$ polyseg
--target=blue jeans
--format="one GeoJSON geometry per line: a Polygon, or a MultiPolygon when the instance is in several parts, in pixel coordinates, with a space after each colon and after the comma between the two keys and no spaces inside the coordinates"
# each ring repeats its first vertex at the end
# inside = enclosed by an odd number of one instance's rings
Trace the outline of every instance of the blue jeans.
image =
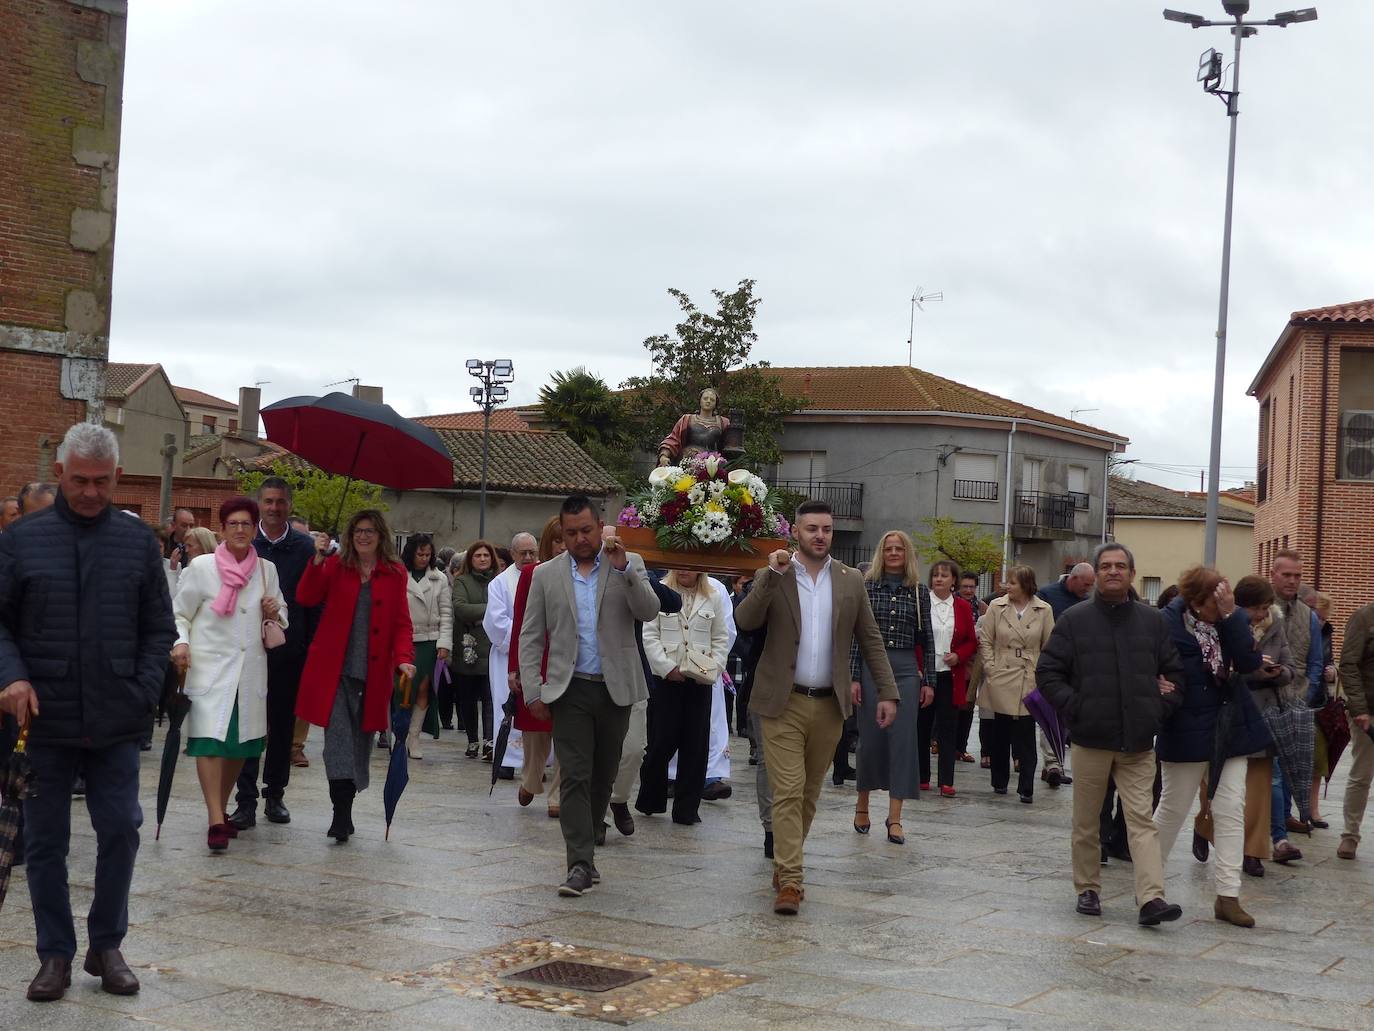
{"type": "Polygon", "coordinates": [[[1270,829],[1272,842],[1276,843],[1289,837],[1286,824],[1292,802],[1292,796],[1286,779],[1282,772],[1280,761],[1275,757],[1272,768],[1270,829]]]}
{"type": "Polygon", "coordinates": [[[57,958],[74,959],[77,946],[68,886],[67,857],[70,840],[73,781],[80,763],[87,781],[86,804],[97,840],[93,899],[87,920],[88,948],[97,951],[119,948],[127,931],[129,895],[143,814],[139,805],[139,743],[130,741],[96,750],[31,744],[28,751],[35,776],[33,795],[24,802],[27,876],[40,959],[57,958]]]}

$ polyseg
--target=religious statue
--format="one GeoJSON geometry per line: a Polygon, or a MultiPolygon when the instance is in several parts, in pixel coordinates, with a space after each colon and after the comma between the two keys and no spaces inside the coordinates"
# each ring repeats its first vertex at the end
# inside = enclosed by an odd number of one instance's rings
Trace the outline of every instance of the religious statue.
{"type": "Polygon", "coordinates": [[[700,395],[699,412],[695,414],[683,414],[659,446],[657,463],[659,467],[682,463],[702,452],[723,452],[731,461],[742,453],[742,418],[738,417],[735,432],[731,432],[731,419],[718,414],[719,397],[715,389],[707,387],[700,395]]]}

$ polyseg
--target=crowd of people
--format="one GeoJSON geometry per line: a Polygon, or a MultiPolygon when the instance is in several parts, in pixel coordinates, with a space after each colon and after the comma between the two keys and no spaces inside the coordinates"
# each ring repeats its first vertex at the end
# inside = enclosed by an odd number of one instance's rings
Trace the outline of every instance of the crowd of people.
{"type": "Polygon", "coordinates": [[[259,799],[269,822],[290,823],[285,794],[311,727],[319,727],[332,819],[327,834],[341,846],[355,833],[352,811],[380,744],[423,762],[424,737],[464,734],[467,758],[507,769],[522,808],[542,796],[566,846],[561,896],[578,897],[602,881],[594,861],[610,827],[632,836],[636,814],[698,824],[704,801],[729,797],[729,731],[748,738],[777,914],[797,914],[804,900],[805,846],[825,776],[855,781],[854,832],[871,833],[873,792],[887,793],[883,830],[894,847],[906,843],[905,804],[928,792],[952,800],[977,718],[979,755],[993,792],[1033,805],[1038,779],[1051,790],[1074,784],[1070,851],[1077,913],[1101,916],[1101,866],[1114,858],[1132,861],[1139,924],[1152,926],[1182,915],[1165,897],[1163,867],[1190,814],[1193,856],[1214,866],[1216,918],[1244,928],[1256,923],[1240,902],[1243,877],[1303,858],[1289,832],[1322,827],[1317,790],[1337,755],[1331,715],[1349,731],[1352,756],[1338,856],[1354,860],[1374,766],[1374,604],[1351,616],[1337,661],[1327,599],[1303,588],[1301,554],[1279,551],[1268,574],[1229,583],[1215,568],[1190,566],[1154,606],[1136,598],[1134,560],[1126,544],[1111,542],[1044,588],[1028,566],[1011,566],[993,597],[979,598],[978,578],[946,558],[931,562],[922,578],[912,538],[890,530],[862,569],[831,559],[834,518],[822,501],[797,506],[791,548],[773,552],[753,577],[719,578],[689,568],[649,571],[585,496],[569,496],[538,533],[519,532],[507,548],[479,539],[458,553],[416,534],[399,551],[382,511],[356,511],[336,539],[293,518],[291,485],[277,477],[219,507],[214,531],[181,509],[157,532],[109,503],[118,474],[118,442],[101,426],[78,424],[59,447],[55,485],[36,483],[0,503],[0,702],[7,748],[23,733],[37,788],[24,803],[22,844],[41,964],[27,997],[54,1000],[68,988],[77,947],[65,872],[73,792],[80,777],[99,850],[84,969],[117,995],[140,987],[120,952],[140,824],[139,751],[150,746],[153,714],[174,699],[187,701],[186,754],[193,757],[207,814],[207,849],[218,854],[255,826],[259,799]],[[1315,727],[1305,738],[1314,775],[1296,784],[1274,714],[1295,711],[1315,727]],[[514,728],[502,755],[495,729],[508,712],[514,728]]]}

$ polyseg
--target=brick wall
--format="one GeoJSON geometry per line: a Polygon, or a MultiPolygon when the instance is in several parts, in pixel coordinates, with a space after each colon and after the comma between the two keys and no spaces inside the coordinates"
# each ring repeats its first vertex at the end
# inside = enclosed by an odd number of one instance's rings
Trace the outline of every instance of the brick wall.
{"type": "MultiPolygon", "coordinates": [[[[197,524],[219,531],[218,510],[224,500],[240,493],[236,481],[193,477],[179,477],[173,479],[172,502],[174,508],[187,508],[196,515],[197,524]]],[[[127,475],[121,477],[111,498],[116,508],[134,511],[150,524],[158,524],[161,484],[160,477],[144,475],[127,475]]]]}
{"type": "Polygon", "coordinates": [[[1343,349],[1374,348],[1374,324],[1301,327],[1254,391],[1258,402],[1270,401],[1274,414],[1267,499],[1256,508],[1255,568],[1267,575],[1273,552],[1287,545],[1305,556],[1305,579],[1334,599],[1332,620],[1339,635],[1353,610],[1374,600],[1374,482],[1338,481],[1340,417],[1340,354],[1343,349]],[[1289,379],[1293,382],[1294,404],[1288,405],[1289,379]],[[1291,470],[1287,456],[1290,429],[1292,444],[1291,470]],[[1320,431],[1323,408],[1326,420],[1324,442],[1320,431]],[[1324,357],[1327,382],[1324,395],[1322,387],[1324,357]],[[1318,541],[1319,492],[1321,529],[1318,541]]]}
{"type": "Polygon", "coordinates": [[[108,349],[126,6],[123,0],[0,0],[0,406],[0,490],[50,473],[51,451],[73,421],[100,418],[104,363],[108,349]]]}

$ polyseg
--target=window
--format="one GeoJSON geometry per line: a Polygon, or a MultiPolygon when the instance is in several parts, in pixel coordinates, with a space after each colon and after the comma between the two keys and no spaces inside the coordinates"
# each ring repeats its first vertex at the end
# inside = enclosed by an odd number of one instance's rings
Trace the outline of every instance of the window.
{"type": "Polygon", "coordinates": [[[1144,577],[1142,581],[1143,589],[1143,600],[1150,605],[1154,605],[1158,600],[1162,590],[1162,582],[1160,577],[1144,577]]]}
{"type": "Polygon", "coordinates": [[[827,453],[823,451],[784,451],[779,474],[779,480],[797,482],[817,482],[826,480],[827,470],[827,453]]]}
{"type": "Polygon", "coordinates": [[[1088,471],[1086,467],[1078,465],[1069,465],[1067,472],[1067,493],[1074,498],[1076,510],[1085,511],[1089,508],[1090,498],[1088,491],[1088,471]]]}
{"type": "Polygon", "coordinates": [[[202,428],[203,432],[212,434],[216,432],[216,426],[217,420],[214,415],[202,415],[202,428]]]}
{"type": "Polygon", "coordinates": [[[1257,502],[1262,503],[1267,500],[1268,486],[1268,461],[1271,407],[1270,401],[1267,399],[1262,402],[1260,410],[1259,425],[1257,484],[1257,502]]]}
{"type": "Polygon", "coordinates": [[[980,501],[998,501],[997,457],[992,455],[960,453],[954,455],[954,473],[953,498],[980,501]]]}
{"type": "Polygon", "coordinates": [[[228,420],[228,434],[236,434],[238,430],[238,420],[231,416],[228,420]]]}
{"type": "Polygon", "coordinates": [[[1374,349],[1344,349],[1340,355],[1339,405],[1340,409],[1337,448],[1337,477],[1344,480],[1374,481],[1374,349]]]}
{"type": "Polygon", "coordinates": [[[1295,377],[1290,375],[1288,390],[1286,441],[1285,486],[1291,486],[1292,478],[1293,452],[1293,436],[1296,414],[1294,406],[1295,390],[1295,377]]]}
{"type": "Polygon", "coordinates": [[[1021,489],[1026,492],[1037,492],[1041,490],[1043,463],[1041,459],[1023,458],[1021,470],[1021,489]]]}

